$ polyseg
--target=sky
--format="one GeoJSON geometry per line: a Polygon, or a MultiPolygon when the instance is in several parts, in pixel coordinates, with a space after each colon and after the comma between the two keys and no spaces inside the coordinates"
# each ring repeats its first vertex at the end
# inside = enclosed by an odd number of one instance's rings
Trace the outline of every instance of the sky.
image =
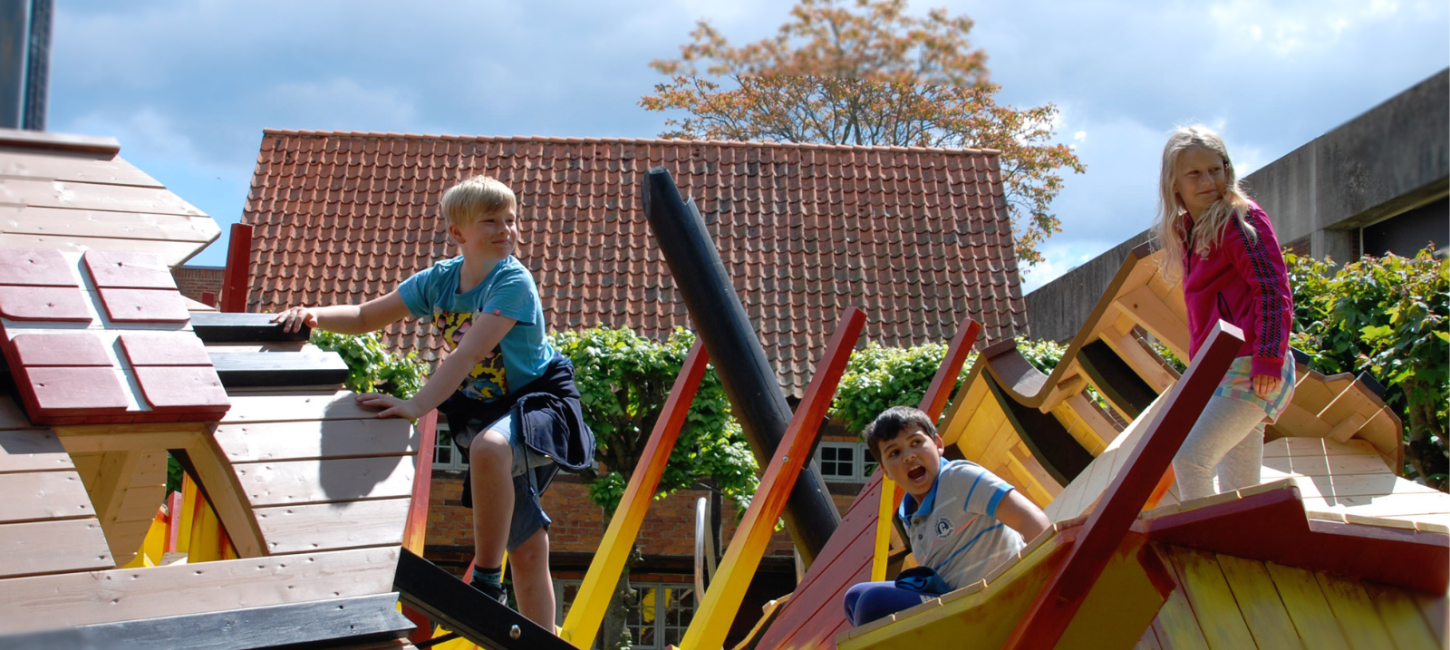
{"type": "MultiPolygon", "coordinates": [[[[216,219],[224,235],[188,264],[223,266],[227,231],[241,217],[264,128],[508,136],[657,137],[669,116],[640,109],[637,101],[663,79],[648,62],[675,57],[698,20],[707,19],[736,45],[772,35],[787,18],[789,2],[760,0],[627,2],[620,0],[411,0],[193,0],[57,0],[52,47],[49,131],[116,137],[122,156],[216,219]]],[[[1022,107],[1052,103],[1060,109],[1056,141],[1073,145],[1088,171],[1069,176],[1053,207],[1063,227],[1041,247],[1047,261],[1023,271],[1025,293],[1148,227],[1154,215],[1159,158],[1166,135],[1175,125],[1203,123],[1220,130],[1243,176],[1450,66],[1450,4],[1440,0],[1311,0],[1202,2],[914,0],[912,14],[938,7],[973,18],[972,44],[986,52],[990,79],[1001,86],[998,101],[1022,107]]]]}

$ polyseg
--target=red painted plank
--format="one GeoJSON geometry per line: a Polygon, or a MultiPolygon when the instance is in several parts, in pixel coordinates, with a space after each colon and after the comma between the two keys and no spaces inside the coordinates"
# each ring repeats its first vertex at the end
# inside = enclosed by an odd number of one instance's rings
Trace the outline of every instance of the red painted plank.
{"type": "Polygon", "coordinates": [[[1135,524],[1153,540],[1213,552],[1349,576],[1368,581],[1443,595],[1450,584],[1450,537],[1444,534],[1307,519],[1298,488],[1287,486],[1281,490],[1251,495],[1235,501],[1207,506],[1154,518],[1135,524]]]}
{"type": "Polygon", "coordinates": [[[42,321],[87,322],[92,320],[85,296],[78,288],[52,287],[0,286],[0,316],[19,321],[42,321]]]}
{"type": "Polygon", "coordinates": [[[219,312],[238,313],[245,311],[247,294],[250,283],[250,253],[253,234],[253,226],[246,224],[239,223],[231,225],[228,254],[225,270],[219,312]]]}
{"type": "Polygon", "coordinates": [[[89,250],[84,254],[83,260],[90,273],[97,288],[177,289],[175,282],[162,259],[154,254],[114,251],[89,250]]]}
{"type": "MultiPolygon", "coordinates": [[[[780,650],[802,648],[834,649],[836,634],[847,626],[843,602],[844,595],[851,585],[870,580],[875,551],[875,533],[879,512],[883,475],[878,468],[853,503],[840,525],[794,592],[775,622],[762,636],[757,648],[761,650],[780,650]]],[[[981,325],[968,317],[959,327],[920,405],[933,421],[940,416],[955,385],[955,381],[981,330],[981,325]]]]}
{"type": "Polygon", "coordinates": [[[60,251],[49,249],[7,249],[0,257],[0,284],[27,286],[57,286],[80,287],[79,283],[72,266],[60,251]]]}
{"type": "Polygon", "coordinates": [[[20,365],[27,367],[63,366],[74,367],[100,366],[110,368],[113,364],[101,340],[93,334],[84,332],[57,333],[53,332],[17,333],[11,341],[20,365]]]}
{"type": "Polygon", "coordinates": [[[45,367],[21,369],[24,379],[16,378],[32,419],[54,416],[86,416],[107,413],[124,412],[128,405],[126,393],[114,369],[110,367],[45,367]]]}
{"type": "Polygon", "coordinates": [[[1124,464],[1124,468],[1106,490],[1099,504],[1089,516],[1063,564],[1038,594],[1032,605],[1014,629],[1002,650],[1052,650],[1135,520],[1244,342],[1241,330],[1221,320],[1215,327],[1184,375],[1172,388],[1166,402],[1124,464]]]}
{"type": "MultiPolygon", "coordinates": [[[[432,410],[417,422],[420,436],[412,495],[403,538],[402,546],[421,557],[425,543],[431,486],[432,468],[436,444],[438,411],[432,410]]],[[[433,625],[428,616],[406,605],[401,606],[402,613],[418,627],[408,637],[412,644],[422,643],[433,637],[433,625]]]]}
{"type": "Polygon", "coordinates": [[[133,366],[211,366],[211,361],[203,342],[192,332],[141,332],[121,334],[119,338],[126,356],[133,366]]]}
{"type": "Polygon", "coordinates": [[[215,419],[218,412],[224,412],[230,407],[230,402],[214,368],[210,367],[185,366],[181,367],[136,367],[134,372],[146,401],[157,410],[196,412],[201,419],[215,419]]]}
{"type": "Polygon", "coordinates": [[[120,323],[183,323],[189,321],[189,315],[179,291],[173,290],[100,288],[99,294],[108,316],[112,321],[120,323]]]}

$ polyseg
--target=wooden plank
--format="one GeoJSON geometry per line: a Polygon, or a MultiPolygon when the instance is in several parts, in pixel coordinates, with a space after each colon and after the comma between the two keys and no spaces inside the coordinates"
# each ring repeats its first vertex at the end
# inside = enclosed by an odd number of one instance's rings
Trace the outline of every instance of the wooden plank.
{"type": "Polygon", "coordinates": [[[573,650],[573,646],[519,614],[467,585],[446,571],[407,551],[402,551],[393,582],[406,605],[414,608],[473,643],[492,650],[573,650]]]}
{"type": "Polygon", "coordinates": [[[1259,650],[1301,650],[1305,649],[1277,592],[1272,578],[1262,562],[1219,554],[1216,558],[1247,625],[1259,650]]]}
{"type": "Polygon", "coordinates": [[[1340,476],[1365,474],[1378,475],[1391,474],[1382,459],[1377,456],[1351,455],[1339,455],[1325,457],[1303,456],[1290,458],[1290,472],[1306,476],[1340,476]]]}
{"type": "MultiPolygon", "coordinates": [[[[963,439],[971,440],[971,432],[977,428],[976,418],[994,416],[991,412],[983,412],[982,408],[988,404],[988,389],[983,378],[985,361],[979,358],[973,370],[958,391],[945,418],[939,427],[939,432],[946,446],[961,445],[963,439]]],[[[994,417],[1006,417],[999,412],[994,417]]],[[[989,426],[984,421],[980,426],[989,426]]]]}
{"type": "Polygon", "coordinates": [[[1383,588],[1372,590],[1371,594],[1383,622],[1395,645],[1398,650],[1437,650],[1444,647],[1436,639],[1417,606],[1413,597],[1408,592],[1398,589],[1383,588]]]}
{"type": "Polygon", "coordinates": [[[115,518],[117,522],[139,521],[150,522],[159,510],[165,498],[165,474],[163,469],[160,482],[154,485],[134,485],[126,490],[115,518]]]}
{"type": "Polygon", "coordinates": [[[78,473],[87,491],[91,490],[99,474],[100,464],[102,457],[102,453],[72,453],[72,459],[78,473]]]}
{"type": "Polygon", "coordinates": [[[1447,607],[1447,596],[1443,594],[1428,595],[1424,594],[1414,594],[1415,601],[1423,616],[1442,648],[1447,646],[1447,626],[1450,626],[1450,607],[1447,607]]]}
{"type": "Polygon", "coordinates": [[[399,552],[396,547],[338,551],[292,556],[215,561],[203,565],[183,564],[134,570],[118,570],[9,579],[0,583],[0,628],[15,633],[52,628],[191,614],[388,593],[391,589],[399,552]]]}
{"type": "Polygon", "coordinates": [[[87,518],[0,525],[0,579],[19,576],[107,569],[116,567],[98,520],[87,518]]]}
{"type": "Polygon", "coordinates": [[[252,506],[296,504],[407,496],[411,494],[414,469],[412,456],[333,459],[317,461],[287,461],[237,464],[235,470],[244,494],[252,506]]]}
{"type": "Polygon", "coordinates": [[[1158,641],[1154,629],[1150,626],[1144,633],[1138,642],[1132,650],[1163,650],[1163,646],[1158,641]]]}
{"type": "Polygon", "coordinates": [[[307,341],[310,335],[310,328],[304,328],[295,332],[285,332],[280,324],[272,322],[273,315],[269,314],[235,312],[207,312],[193,315],[192,320],[193,329],[197,336],[207,343],[220,343],[241,342],[245,343],[307,341]]]}
{"type": "Polygon", "coordinates": [[[164,185],[120,157],[77,152],[55,152],[35,153],[10,149],[0,151],[0,177],[25,178],[36,180],[55,180],[101,184],[124,185],[164,189],[164,185]]]}
{"type": "Polygon", "coordinates": [[[1306,647],[1316,650],[1349,650],[1350,646],[1313,572],[1269,562],[1265,564],[1288,614],[1293,622],[1296,630],[1306,647]]]}
{"type": "Polygon", "coordinates": [[[222,525],[226,530],[240,558],[261,556],[265,552],[259,525],[251,510],[251,504],[245,496],[244,488],[234,466],[223,458],[221,450],[210,436],[200,436],[181,453],[185,454],[187,464],[196,474],[196,478],[222,525]]]}
{"type": "Polygon", "coordinates": [[[1119,297],[1115,302],[1124,314],[1155,337],[1175,355],[1181,359],[1189,359],[1189,333],[1187,325],[1155,294],[1150,286],[1144,285],[1119,297]]]}
{"type": "Polygon", "coordinates": [[[1142,344],[1130,334],[1122,334],[1110,329],[1102,333],[1101,340],[1110,348],[1146,383],[1154,390],[1161,393],[1177,380],[1161,363],[1155,354],[1144,348],[1142,344]]]}
{"type": "Polygon", "coordinates": [[[335,503],[257,508],[254,512],[262,532],[263,541],[269,555],[401,544],[410,502],[410,497],[335,503]]]}
{"type": "Polygon", "coordinates": [[[102,210],[183,215],[202,217],[206,214],[164,188],[96,184],[9,177],[0,179],[0,205],[12,205],[26,207],[44,207],[85,210],[102,210]]]}
{"type": "Polygon", "coordinates": [[[339,386],[347,380],[349,370],[346,364],[336,352],[324,352],[317,354],[310,352],[271,352],[267,353],[210,353],[211,360],[221,382],[227,388],[266,386],[271,387],[335,384],[339,386]]]}
{"type": "MultiPolygon", "coordinates": [[[[197,241],[180,241],[82,236],[78,235],[38,235],[4,232],[0,237],[0,248],[47,248],[77,253],[93,250],[150,253],[157,255],[169,266],[177,266],[192,256],[209,242],[197,241]]],[[[4,219],[6,208],[0,205],[0,219],[4,219]]]]}
{"type": "Polygon", "coordinates": [[[206,425],[201,423],[165,423],[161,424],[58,426],[54,429],[65,449],[74,456],[99,453],[150,450],[180,449],[192,444],[196,438],[207,430],[206,425]]]}
{"type": "Polygon", "coordinates": [[[1151,629],[1156,633],[1164,650],[1210,650],[1182,586],[1178,588],[1174,590],[1160,611],[1151,629]]]}
{"type": "Polygon", "coordinates": [[[0,522],[16,522],[51,519],[58,519],[95,516],[91,501],[78,475],[72,472],[38,472],[21,474],[0,474],[0,494],[6,495],[0,502],[0,522]]]}
{"type": "Polygon", "coordinates": [[[208,217],[104,210],[83,210],[37,207],[14,211],[3,223],[3,231],[7,233],[37,236],[70,238],[75,237],[166,241],[192,243],[206,243],[217,237],[220,231],[216,223],[208,217]]]}
{"type": "Polygon", "coordinates": [[[150,528],[150,522],[144,521],[126,521],[103,524],[103,530],[115,564],[123,567],[132,562],[142,547],[144,539],[150,528]]]}
{"type": "Polygon", "coordinates": [[[29,430],[42,428],[36,426],[31,423],[22,405],[16,400],[5,394],[0,394],[0,431],[19,430],[29,430]]]}
{"type": "Polygon", "coordinates": [[[1183,587],[1203,632],[1206,641],[1212,650],[1229,650],[1255,647],[1253,637],[1215,556],[1207,552],[1179,547],[1169,547],[1169,554],[1178,572],[1184,578],[1183,587]]]}
{"type": "Polygon", "coordinates": [[[1376,413],[1357,433],[1358,438],[1368,441],[1377,451],[1396,475],[1401,475],[1403,462],[1402,425],[1399,419],[1389,407],[1385,407],[1376,413]]]}
{"type": "Polygon", "coordinates": [[[1339,622],[1350,646],[1356,650],[1372,650],[1395,647],[1372,601],[1363,586],[1358,582],[1320,572],[1315,576],[1335,617],[1339,622]]]}
{"type": "Polygon", "coordinates": [[[56,470],[74,470],[74,465],[70,455],[51,429],[30,429],[28,430],[0,430],[0,474],[11,473],[56,470]]]}
{"type": "Polygon", "coordinates": [[[125,491],[129,487],[140,457],[140,452],[132,451],[115,451],[102,453],[98,475],[93,485],[88,486],[92,503],[103,526],[108,527],[116,521],[116,516],[124,499],[125,491]]]}
{"type": "Polygon", "coordinates": [[[364,408],[357,403],[355,394],[349,391],[274,391],[228,395],[233,403],[231,407],[221,424],[351,419],[377,419],[377,411],[364,408]]]}
{"type": "Polygon", "coordinates": [[[378,419],[364,420],[324,420],[248,424],[224,424],[217,427],[213,436],[227,459],[234,463],[266,461],[317,459],[329,457],[391,456],[415,454],[418,443],[418,433],[406,420],[396,418],[378,419]]]}

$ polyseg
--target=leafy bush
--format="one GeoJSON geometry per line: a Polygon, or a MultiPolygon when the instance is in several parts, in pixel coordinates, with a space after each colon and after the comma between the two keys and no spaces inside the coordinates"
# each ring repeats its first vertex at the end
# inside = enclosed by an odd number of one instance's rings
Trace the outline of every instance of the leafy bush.
{"type": "MultiPolygon", "coordinates": [[[[631,330],[602,328],[554,333],[551,343],[574,364],[585,419],[596,435],[596,455],[603,465],[603,472],[585,476],[592,500],[610,513],[617,507],[695,337],[693,333],[679,328],[662,344],[636,334],[631,330]]],[[[708,478],[723,495],[737,502],[742,513],[758,484],[755,460],[740,428],[731,415],[728,399],[712,369],[707,369],[657,490],[657,499],[683,488],[698,486],[708,478]]]]}
{"type": "Polygon", "coordinates": [[[1405,475],[1443,490],[1447,488],[1447,428],[1450,424],[1446,396],[1450,388],[1450,260],[1436,260],[1428,248],[1411,259],[1392,255],[1379,258],[1365,257],[1334,272],[1333,262],[1286,254],[1295,306],[1293,344],[1311,355],[1311,367],[1327,374],[1368,371],[1386,386],[1386,403],[1399,414],[1405,426],[1406,462],[1405,475]]]}
{"type": "Polygon", "coordinates": [[[1065,346],[1049,340],[1032,341],[1021,337],[1016,337],[1017,349],[1028,362],[1040,371],[1046,374],[1050,374],[1066,352],[1065,346]]]}
{"type": "Polygon", "coordinates": [[[324,350],[337,351],[349,368],[349,375],[345,383],[347,389],[361,393],[377,392],[389,394],[402,399],[409,399],[423,386],[428,372],[426,366],[417,359],[416,352],[409,352],[405,357],[399,357],[383,345],[375,334],[354,335],[342,334],[313,329],[309,342],[324,350]]]}
{"type": "MultiPolygon", "coordinates": [[[[872,340],[865,348],[853,352],[829,413],[831,418],[843,423],[847,430],[858,434],[885,409],[899,405],[918,406],[949,349],[945,344],[925,344],[910,348],[884,348],[872,340]]],[[[953,396],[976,357],[973,351],[965,363],[952,390],[953,396]]]]}

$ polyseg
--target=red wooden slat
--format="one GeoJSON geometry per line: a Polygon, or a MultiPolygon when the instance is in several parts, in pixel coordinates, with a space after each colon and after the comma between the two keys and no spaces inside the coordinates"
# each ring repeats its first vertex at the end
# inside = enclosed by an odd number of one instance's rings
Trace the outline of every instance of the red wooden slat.
{"type": "Polygon", "coordinates": [[[247,295],[250,283],[250,251],[254,228],[248,224],[237,223],[231,226],[228,254],[223,283],[220,312],[237,313],[245,311],[247,295]]]}
{"type": "Polygon", "coordinates": [[[85,295],[77,288],[53,287],[42,287],[0,286],[0,315],[13,320],[26,321],[47,321],[88,322],[92,320],[85,295]]]}
{"type": "Polygon", "coordinates": [[[1092,512],[1064,562],[1040,592],[1005,644],[1002,650],[1052,650],[1140,512],[1243,344],[1242,330],[1221,321],[1215,327],[1184,375],[1173,387],[1164,407],[1150,424],[1141,441],[1126,460],[1124,468],[1105,491],[1100,503],[1092,512]]]}
{"type": "Polygon", "coordinates": [[[0,284],[26,286],[55,286],[80,287],[71,265],[60,251],[49,249],[8,249],[0,258],[0,284]]]}
{"type": "Polygon", "coordinates": [[[153,254],[115,251],[89,250],[84,255],[83,260],[97,288],[118,288],[177,289],[175,282],[161,258],[153,254]]]}
{"type": "Polygon", "coordinates": [[[102,288],[98,290],[102,302],[111,321],[119,323],[184,323],[189,321],[189,313],[179,291],[173,290],[102,288]]]}
{"type": "Polygon", "coordinates": [[[55,332],[37,333],[17,333],[12,340],[20,365],[28,367],[57,366],[99,366],[109,368],[113,365],[100,339],[91,333],[79,332],[59,333],[55,332]]]}
{"type": "Polygon", "coordinates": [[[148,332],[121,334],[119,338],[125,354],[133,366],[211,366],[211,359],[199,337],[190,332],[148,332]]]}
{"type": "MultiPolygon", "coordinates": [[[[420,435],[411,501],[402,542],[403,547],[422,558],[426,539],[426,530],[431,488],[431,477],[437,434],[437,410],[432,410],[417,422],[420,435]]],[[[433,634],[432,622],[427,616],[403,604],[401,613],[416,625],[416,629],[409,636],[410,642],[416,644],[426,642],[433,634]]]]}

